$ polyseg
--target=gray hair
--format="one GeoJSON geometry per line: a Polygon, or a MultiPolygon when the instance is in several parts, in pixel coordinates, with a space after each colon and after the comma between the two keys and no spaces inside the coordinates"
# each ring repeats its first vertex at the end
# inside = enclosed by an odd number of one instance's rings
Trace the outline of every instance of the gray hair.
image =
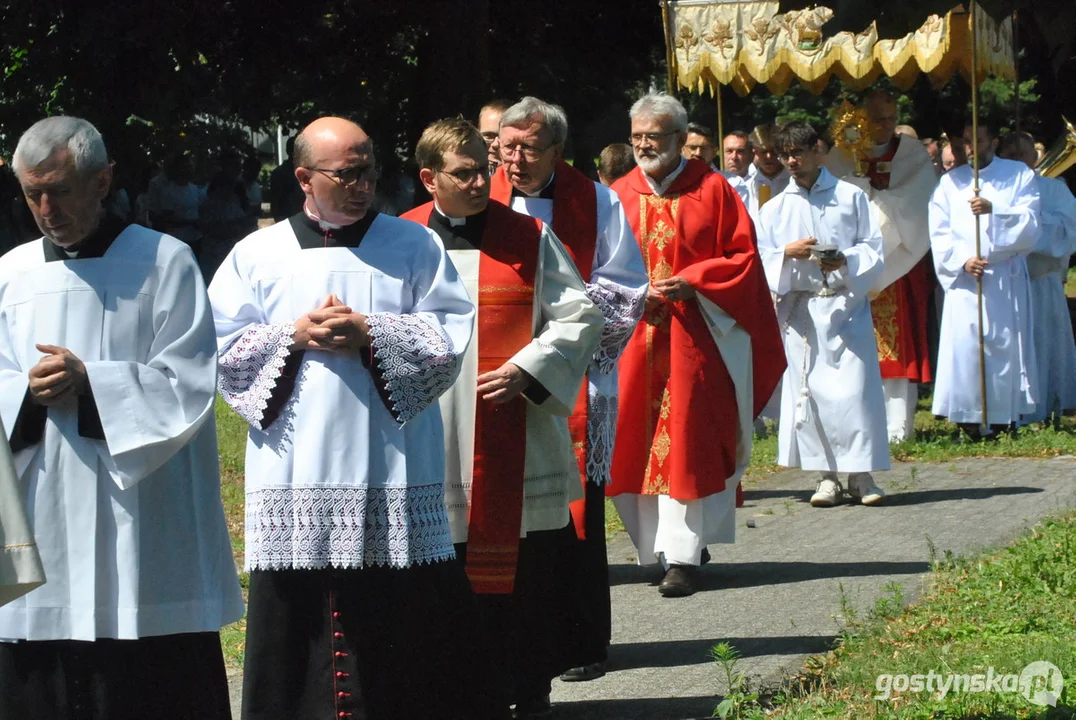
{"type": "Polygon", "coordinates": [[[66,148],[71,154],[77,172],[92,172],[102,170],[109,166],[109,159],[102,137],[96,128],[86,120],[68,116],[55,116],[40,120],[30,127],[19,139],[12,161],[15,172],[38,167],[58,150],[66,148]]]}
{"type": "Polygon", "coordinates": [[[686,131],[688,123],[687,113],[683,105],[675,98],[663,92],[651,91],[640,98],[630,107],[629,115],[632,120],[641,117],[657,118],[662,117],[670,117],[674,123],[673,131],[686,131]]]}
{"type": "Polygon", "coordinates": [[[535,97],[526,96],[503,112],[500,127],[524,127],[531,121],[538,121],[550,130],[552,134],[552,141],[554,145],[562,145],[566,142],[568,133],[568,122],[566,114],[563,108],[557,105],[545,102],[535,97]]]}

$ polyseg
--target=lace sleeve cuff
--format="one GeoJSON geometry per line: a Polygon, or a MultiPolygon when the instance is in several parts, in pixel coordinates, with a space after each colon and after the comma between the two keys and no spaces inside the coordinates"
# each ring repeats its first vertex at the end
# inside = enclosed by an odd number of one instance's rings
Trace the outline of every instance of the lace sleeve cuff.
{"type": "Polygon", "coordinates": [[[599,344],[593,359],[601,372],[608,373],[613,371],[620,356],[642,315],[646,293],[646,289],[631,288],[607,281],[601,280],[594,283],[587,283],[586,288],[587,295],[601,311],[605,320],[599,344]]]}
{"type": "Polygon", "coordinates": [[[281,387],[286,374],[285,367],[292,355],[290,348],[295,329],[290,323],[255,326],[247,330],[224,351],[219,355],[218,391],[227,403],[232,408],[251,425],[259,430],[265,430],[275,419],[278,412],[270,412],[270,405],[274,405],[279,412],[279,402],[272,402],[277,395],[290,395],[294,385],[281,387]]]}
{"type": "Polygon", "coordinates": [[[459,358],[452,348],[445,334],[438,328],[417,315],[398,315],[387,313],[374,313],[367,316],[372,353],[371,373],[383,401],[397,422],[402,424],[415,417],[432,404],[451,386],[457,375],[459,358]]]}

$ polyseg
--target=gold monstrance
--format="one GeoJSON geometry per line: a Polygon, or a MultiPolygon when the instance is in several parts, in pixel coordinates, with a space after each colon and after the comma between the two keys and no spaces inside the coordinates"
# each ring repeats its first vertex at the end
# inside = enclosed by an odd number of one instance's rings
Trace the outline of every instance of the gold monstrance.
{"type": "Polygon", "coordinates": [[[868,153],[872,146],[870,121],[865,110],[845,101],[837,110],[830,131],[834,146],[851,154],[854,162],[856,176],[861,177],[865,176],[863,159],[868,153]]]}

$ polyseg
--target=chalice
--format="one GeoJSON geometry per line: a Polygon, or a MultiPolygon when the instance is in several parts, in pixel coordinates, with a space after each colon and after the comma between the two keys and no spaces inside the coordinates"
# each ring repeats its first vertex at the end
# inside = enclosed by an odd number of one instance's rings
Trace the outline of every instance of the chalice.
{"type": "MultiPolygon", "coordinates": [[[[838,245],[834,244],[817,244],[811,247],[811,255],[812,259],[820,264],[823,262],[839,262],[843,257],[838,245]]],[[[823,288],[815,295],[818,297],[834,297],[837,293],[828,286],[828,275],[825,270],[822,270],[823,282],[823,288]]]]}

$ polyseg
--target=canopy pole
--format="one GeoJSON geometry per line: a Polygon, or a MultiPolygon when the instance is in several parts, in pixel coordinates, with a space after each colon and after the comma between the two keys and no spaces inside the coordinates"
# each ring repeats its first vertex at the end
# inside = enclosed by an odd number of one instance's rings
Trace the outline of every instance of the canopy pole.
{"type": "Polygon", "coordinates": [[[1020,89],[1019,46],[1019,25],[1018,20],[1019,14],[1019,10],[1014,10],[1012,15],[1013,27],[1013,64],[1015,75],[1015,129],[1017,133],[1021,133],[1021,125],[1022,105],[1020,89]]]}
{"type": "Polygon", "coordinates": [[[667,93],[674,96],[674,68],[675,58],[672,50],[673,44],[673,39],[670,33],[669,11],[668,0],[664,0],[660,3],[662,10],[662,15],[666,52],[667,76],[667,93]]]}
{"type": "Polygon", "coordinates": [[[722,92],[722,85],[718,82],[716,86],[717,112],[717,135],[715,143],[719,159],[719,166],[722,170],[726,170],[723,148],[724,130],[723,105],[722,92]]]}
{"type": "MultiPolygon", "coordinates": [[[[970,0],[971,48],[972,131],[975,151],[973,155],[974,194],[977,199],[980,195],[980,172],[978,146],[978,117],[979,113],[978,68],[977,0],[970,0]]],[[[977,279],[979,363],[979,381],[981,400],[981,431],[989,430],[986,385],[983,282],[980,274],[977,279]]],[[[981,233],[981,216],[975,213],[976,257],[982,260],[981,233]]]]}

